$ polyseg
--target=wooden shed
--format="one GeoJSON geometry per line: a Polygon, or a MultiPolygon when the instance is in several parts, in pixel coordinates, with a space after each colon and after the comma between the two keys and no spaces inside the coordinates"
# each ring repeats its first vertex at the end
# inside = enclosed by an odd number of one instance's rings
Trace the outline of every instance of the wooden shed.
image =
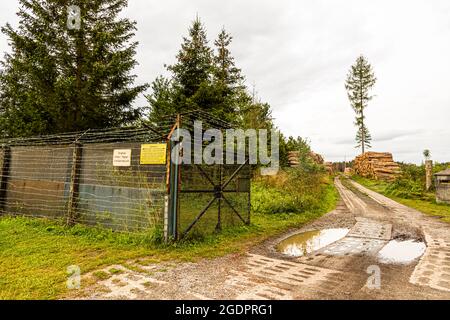
{"type": "Polygon", "coordinates": [[[436,196],[436,201],[439,203],[446,203],[450,204],[450,168],[443,171],[439,172],[434,175],[435,176],[436,196]]]}

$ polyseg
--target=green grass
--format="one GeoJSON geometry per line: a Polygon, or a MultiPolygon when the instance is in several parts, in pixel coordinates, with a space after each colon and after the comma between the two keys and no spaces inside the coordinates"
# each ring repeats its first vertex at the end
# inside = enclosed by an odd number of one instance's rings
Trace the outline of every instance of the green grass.
{"type": "MultiPolygon", "coordinates": [[[[110,265],[123,263],[130,259],[145,258],[148,262],[173,261],[195,261],[202,258],[212,258],[231,253],[244,253],[250,247],[268,238],[291,228],[300,226],[322,215],[335,207],[338,197],[337,193],[332,184],[323,185],[321,205],[300,213],[252,214],[251,225],[224,229],[220,234],[207,236],[200,241],[177,243],[168,246],[154,244],[153,235],[136,235],[124,234],[77,225],[70,228],[60,225],[56,222],[41,219],[4,217],[0,218],[0,299],[54,299],[66,296],[67,267],[71,265],[79,266],[82,274],[110,265]]],[[[95,273],[99,279],[109,276],[110,272],[101,271],[95,273]]]]}
{"type": "Polygon", "coordinates": [[[450,223],[450,205],[436,203],[435,198],[433,193],[428,193],[420,198],[410,197],[412,198],[408,198],[397,196],[404,193],[400,193],[396,194],[392,189],[392,186],[389,182],[364,178],[358,176],[354,176],[353,180],[370,189],[386,196],[400,203],[429,215],[433,216],[440,217],[442,221],[450,223]]]}

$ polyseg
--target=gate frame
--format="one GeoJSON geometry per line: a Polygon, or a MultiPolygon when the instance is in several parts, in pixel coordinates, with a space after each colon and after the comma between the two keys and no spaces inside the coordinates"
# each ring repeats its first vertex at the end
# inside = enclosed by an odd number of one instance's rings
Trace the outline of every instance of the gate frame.
{"type": "Polygon", "coordinates": [[[247,215],[246,219],[237,211],[231,203],[224,195],[226,193],[238,193],[240,191],[224,190],[238,175],[246,165],[249,169],[249,179],[251,179],[252,166],[249,163],[249,156],[245,157],[245,162],[238,167],[228,178],[226,181],[223,181],[223,164],[212,164],[212,166],[218,166],[219,170],[219,184],[215,183],[201,167],[199,164],[193,164],[204,178],[209,182],[212,188],[207,189],[181,190],[181,175],[182,167],[179,160],[183,151],[182,146],[182,142],[177,139],[174,141],[171,139],[176,129],[181,129],[181,124],[182,114],[177,114],[175,123],[172,127],[166,139],[167,148],[166,167],[166,175],[167,193],[164,211],[164,238],[166,242],[182,240],[192,229],[217,199],[218,201],[218,208],[217,212],[218,220],[215,230],[218,231],[222,230],[221,212],[222,204],[222,200],[245,225],[249,225],[251,220],[251,182],[249,182],[249,189],[244,193],[248,193],[247,206],[247,215]],[[182,214],[180,207],[180,193],[209,193],[214,194],[212,198],[186,229],[180,232],[180,214],[182,214]],[[175,153],[171,151],[175,149],[179,151],[175,153]],[[172,161],[172,156],[176,157],[175,161],[172,161]]]}
{"type": "MultiPolygon", "coordinates": [[[[237,191],[225,190],[225,189],[236,177],[247,164],[248,166],[249,158],[247,157],[245,162],[238,167],[230,176],[224,183],[222,175],[223,164],[216,164],[219,168],[219,184],[214,183],[214,182],[198,164],[194,165],[205,179],[212,185],[213,189],[178,190],[181,193],[212,193],[213,197],[201,211],[188,227],[182,232],[180,239],[183,239],[201,218],[207,211],[215,201],[217,198],[218,202],[218,222],[216,226],[216,231],[221,231],[221,199],[226,203],[245,225],[250,225],[250,206],[248,206],[247,220],[244,219],[234,207],[231,203],[224,195],[226,193],[237,193],[237,191]]],[[[250,198],[250,187],[249,189],[249,200],[250,198]]]]}

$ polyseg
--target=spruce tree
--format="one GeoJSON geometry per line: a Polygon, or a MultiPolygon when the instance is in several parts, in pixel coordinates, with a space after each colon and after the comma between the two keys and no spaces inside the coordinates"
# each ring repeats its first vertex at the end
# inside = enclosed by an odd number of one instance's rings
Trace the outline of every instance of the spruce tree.
{"type": "Polygon", "coordinates": [[[217,107],[220,116],[228,120],[236,119],[237,104],[241,94],[245,91],[244,78],[241,73],[241,70],[235,66],[234,58],[229,47],[233,39],[231,35],[223,28],[214,43],[216,51],[214,57],[214,79],[215,85],[219,90],[221,100],[217,107]]]}
{"type": "Polygon", "coordinates": [[[151,86],[152,90],[152,94],[148,95],[147,99],[150,105],[149,121],[156,126],[167,120],[165,117],[184,112],[201,109],[209,111],[217,101],[212,101],[217,96],[213,84],[213,51],[208,45],[206,30],[198,16],[193,22],[188,31],[188,36],[183,38],[180,50],[176,56],[176,63],[172,65],[167,66],[167,70],[171,73],[171,77],[167,78],[160,76],[153,81],[151,86]]]}
{"type": "Polygon", "coordinates": [[[188,36],[183,38],[181,48],[176,56],[177,60],[175,64],[167,67],[171,74],[171,78],[157,77],[152,84],[152,94],[147,96],[150,107],[149,121],[156,126],[165,121],[165,116],[186,111],[200,109],[208,112],[224,120],[233,122],[247,128],[270,128],[272,124],[270,105],[255,101],[249,94],[244,84],[244,77],[236,66],[230,48],[232,37],[223,28],[214,42],[214,49],[209,48],[205,27],[197,17],[189,29],[188,36]]]}
{"type": "Polygon", "coordinates": [[[243,82],[244,78],[241,74],[241,70],[235,66],[234,58],[231,54],[230,48],[229,47],[233,39],[231,35],[227,33],[225,29],[223,28],[214,43],[217,52],[214,58],[214,65],[215,63],[214,74],[215,80],[220,83],[227,88],[227,94],[233,94],[240,90],[244,88],[243,82]]]}
{"type": "Polygon", "coordinates": [[[371,66],[365,58],[365,57],[361,55],[357,59],[355,64],[351,68],[347,76],[345,85],[351,105],[356,114],[355,126],[357,127],[357,132],[356,136],[357,148],[361,147],[362,154],[365,152],[366,148],[370,148],[371,136],[365,122],[365,116],[364,112],[369,102],[373,97],[369,93],[376,81],[376,79],[371,66]]]}
{"type": "Polygon", "coordinates": [[[177,61],[174,65],[168,66],[168,70],[172,72],[174,83],[181,94],[187,99],[188,99],[195,95],[200,88],[202,84],[208,83],[212,80],[213,58],[213,53],[211,49],[208,45],[206,30],[198,17],[197,16],[189,30],[189,36],[183,38],[183,42],[180,50],[177,56],[177,61]]]}
{"type": "Polygon", "coordinates": [[[366,126],[364,123],[358,123],[363,120],[361,119],[363,118],[359,117],[356,122],[357,130],[356,138],[355,139],[357,143],[358,148],[363,146],[364,143],[362,154],[366,148],[371,148],[371,139],[372,141],[371,135],[366,126]]]}
{"type": "Polygon", "coordinates": [[[11,52],[6,54],[1,64],[0,83],[0,129],[3,135],[20,136],[82,130],[90,128],[100,128],[125,124],[139,118],[141,109],[132,107],[132,103],[138,95],[146,89],[147,85],[133,86],[136,76],[131,73],[137,63],[134,57],[136,53],[137,42],[133,41],[136,23],[128,19],[119,17],[120,12],[127,6],[127,0],[19,0],[20,4],[18,15],[20,19],[18,29],[14,29],[8,24],[1,30],[8,37],[11,47],[11,52]]]}

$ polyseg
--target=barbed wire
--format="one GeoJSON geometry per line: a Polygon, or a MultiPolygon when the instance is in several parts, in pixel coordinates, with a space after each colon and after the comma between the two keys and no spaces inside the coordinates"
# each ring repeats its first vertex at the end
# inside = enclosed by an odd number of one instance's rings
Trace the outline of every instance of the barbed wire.
{"type": "MultiPolygon", "coordinates": [[[[5,214],[56,219],[65,219],[71,209],[69,199],[72,193],[76,195],[75,214],[75,222],[110,228],[119,231],[146,231],[157,228],[163,228],[163,215],[167,192],[166,164],[154,165],[141,164],[141,149],[143,144],[166,143],[168,135],[174,128],[175,124],[179,122],[181,128],[193,131],[195,121],[202,121],[202,134],[208,129],[217,129],[222,130],[234,128],[234,125],[201,110],[190,110],[177,115],[170,115],[161,119],[156,126],[145,122],[138,126],[88,130],[68,133],[61,133],[42,136],[9,138],[0,139],[0,171],[1,184],[0,189],[0,212],[5,214]],[[128,149],[131,158],[128,166],[114,166],[114,151],[118,149],[128,149]],[[75,180],[77,187],[75,192],[72,188],[75,180]]],[[[181,166],[181,183],[182,190],[206,190],[210,193],[214,191],[214,187],[195,166],[186,164],[181,166]]],[[[181,219],[180,226],[186,227],[197,214],[196,205],[204,204],[209,201],[208,194],[182,194],[181,199],[181,219]]],[[[244,169],[224,191],[231,192],[226,199],[239,211],[246,211],[249,205],[248,196],[238,193],[240,180],[250,180],[250,172],[244,169]]],[[[218,179],[228,179],[238,166],[224,166],[218,172],[218,166],[204,166],[216,185],[218,179]]],[[[234,212],[222,202],[222,217],[224,223],[237,220],[234,212]]],[[[217,214],[207,213],[212,218],[203,220],[200,225],[205,224],[206,229],[217,223],[217,214]]],[[[192,152],[196,146],[201,145],[201,151],[211,142],[192,139],[192,152]]],[[[236,151],[223,148],[222,155],[224,159],[230,154],[236,156],[236,151]]],[[[217,204],[213,204],[208,212],[214,209],[217,204]]],[[[249,194],[249,189],[243,191],[249,194]]]]}
{"type": "Polygon", "coordinates": [[[8,169],[0,174],[3,182],[0,188],[0,207],[2,212],[6,214],[57,219],[64,219],[69,211],[68,203],[71,179],[77,180],[76,222],[106,227],[121,231],[141,231],[162,227],[164,204],[164,197],[166,193],[165,165],[140,165],[141,145],[149,143],[165,143],[166,134],[160,131],[152,130],[147,126],[104,129],[32,137],[8,138],[0,140],[0,168],[3,167],[6,149],[8,149],[8,169]],[[129,167],[113,166],[114,149],[128,149],[131,156],[129,167]],[[81,147],[80,157],[73,159],[76,147],[81,147]],[[72,173],[74,164],[79,169],[72,173]]]}

